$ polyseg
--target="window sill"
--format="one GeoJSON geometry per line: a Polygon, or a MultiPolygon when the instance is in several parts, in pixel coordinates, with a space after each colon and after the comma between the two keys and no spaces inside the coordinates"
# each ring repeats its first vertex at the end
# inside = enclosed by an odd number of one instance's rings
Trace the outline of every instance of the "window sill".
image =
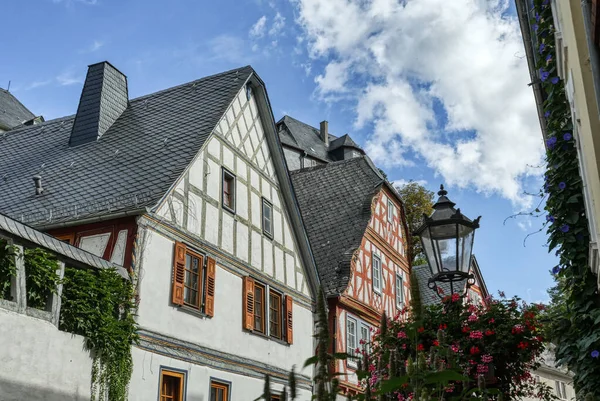
{"type": "Polygon", "coordinates": [[[264,339],[268,341],[273,341],[282,345],[289,346],[292,344],[288,344],[285,340],[278,339],[259,332],[258,331],[248,330],[243,330],[246,332],[264,339]]]}
{"type": "Polygon", "coordinates": [[[177,310],[188,314],[199,318],[206,319],[210,317],[204,313],[201,311],[188,306],[183,305],[185,306],[175,306],[177,310]]]}
{"type": "Polygon", "coordinates": [[[223,204],[222,207],[222,209],[235,216],[236,214],[235,210],[223,204]]]}

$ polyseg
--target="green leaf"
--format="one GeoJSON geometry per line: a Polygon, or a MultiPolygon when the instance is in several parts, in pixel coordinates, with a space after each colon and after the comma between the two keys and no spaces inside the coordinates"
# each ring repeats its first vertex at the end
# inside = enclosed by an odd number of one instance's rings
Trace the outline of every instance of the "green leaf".
{"type": "Polygon", "coordinates": [[[318,361],[318,356],[316,355],[307,359],[304,364],[303,369],[307,367],[308,366],[316,364],[318,361]]]}
{"type": "Polygon", "coordinates": [[[430,373],[425,376],[425,382],[431,384],[435,383],[442,384],[446,383],[450,381],[470,381],[470,378],[462,375],[455,371],[451,370],[447,370],[443,371],[430,373]]]}
{"type": "Polygon", "coordinates": [[[398,377],[383,381],[382,382],[377,393],[380,394],[385,394],[390,393],[400,388],[405,384],[408,383],[409,377],[407,376],[398,377]]]}

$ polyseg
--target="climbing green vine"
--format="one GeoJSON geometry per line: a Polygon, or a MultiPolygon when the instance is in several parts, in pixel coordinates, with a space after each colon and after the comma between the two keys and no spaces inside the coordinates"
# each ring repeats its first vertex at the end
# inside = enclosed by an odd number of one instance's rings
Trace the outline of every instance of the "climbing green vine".
{"type": "Polygon", "coordinates": [[[548,313],[549,319],[548,334],[556,346],[556,360],[574,372],[573,384],[579,396],[600,399],[600,387],[594,379],[600,377],[600,362],[599,358],[600,340],[600,297],[597,292],[596,278],[588,266],[589,239],[588,222],[584,212],[585,208],[569,102],[566,96],[564,86],[557,74],[556,55],[552,11],[548,0],[534,0],[535,14],[531,23],[538,43],[536,51],[539,59],[537,65],[541,87],[545,96],[544,109],[547,131],[547,170],[545,176],[544,192],[547,196],[546,207],[546,224],[549,237],[549,247],[559,258],[559,264],[552,270],[558,286],[551,291],[552,303],[548,313]]]}
{"type": "MultiPolygon", "coordinates": [[[[66,266],[63,281],[59,279],[58,269],[59,265],[55,255],[40,248],[26,248],[23,252],[28,307],[45,309],[51,295],[56,293],[59,284],[63,284],[59,329],[84,336],[86,346],[93,356],[91,399],[122,401],[127,399],[128,387],[133,367],[131,352],[131,345],[137,341],[137,327],[134,318],[133,288],[131,282],[121,277],[115,270],[79,269],[66,266]]],[[[0,240],[0,296],[11,301],[11,281],[16,274],[15,255],[15,247],[10,245],[5,241],[0,240]]]]}
{"type": "Polygon", "coordinates": [[[86,345],[93,353],[94,360],[92,372],[92,401],[97,394],[100,400],[108,398],[112,401],[123,401],[127,399],[128,386],[132,374],[133,364],[131,354],[131,345],[137,341],[136,324],[132,312],[134,308],[133,299],[133,289],[131,283],[124,279],[113,270],[84,270],[67,267],[65,269],[60,325],[61,329],[86,337],[86,345]]]}

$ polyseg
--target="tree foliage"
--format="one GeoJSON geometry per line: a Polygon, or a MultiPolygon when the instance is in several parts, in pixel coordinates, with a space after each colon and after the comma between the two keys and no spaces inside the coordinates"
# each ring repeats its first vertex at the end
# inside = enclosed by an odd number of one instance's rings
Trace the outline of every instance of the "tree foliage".
{"type": "Polygon", "coordinates": [[[396,188],[404,204],[406,217],[410,233],[407,234],[411,236],[410,255],[411,264],[416,265],[425,263],[425,259],[421,243],[420,238],[411,234],[423,223],[423,214],[429,215],[433,212],[434,196],[434,192],[428,190],[417,182],[411,180],[408,184],[396,188]]]}

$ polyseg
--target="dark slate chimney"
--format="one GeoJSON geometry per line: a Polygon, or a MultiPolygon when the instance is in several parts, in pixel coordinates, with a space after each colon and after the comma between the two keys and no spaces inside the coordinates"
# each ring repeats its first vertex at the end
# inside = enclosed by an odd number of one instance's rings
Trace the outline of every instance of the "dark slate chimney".
{"type": "Polygon", "coordinates": [[[103,135],[125,110],[128,104],[128,92],[126,76],[106,61],[89,66],[80,101],[70,137],[69,146],[75,146],[96,141],[103,135]]]}
{"type": "Polygon", "coordinates": [[[329,145],[328,130],[328,121],[325,120],[320,123],[320,135],[326,147],[330,146],[329,145]]]}

